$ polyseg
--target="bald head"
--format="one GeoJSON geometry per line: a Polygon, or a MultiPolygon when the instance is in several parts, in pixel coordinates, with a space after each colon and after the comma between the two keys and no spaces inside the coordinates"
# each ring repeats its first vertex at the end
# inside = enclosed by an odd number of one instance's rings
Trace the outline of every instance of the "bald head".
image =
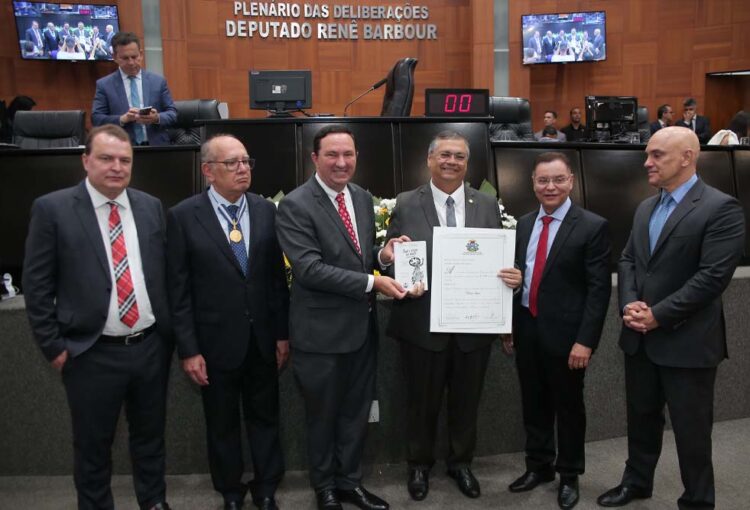
{"type": "Polygon", "coordinates": [[[695,133],[688,128],[672,126],[661,129],[654,133],[650,139],[646,148],[647,159],[644,165],[648,173],[649,184],[658,188],[663,188],[670,192],[691,178],[696,172],[700,148],[699,140],[695,133]]]}

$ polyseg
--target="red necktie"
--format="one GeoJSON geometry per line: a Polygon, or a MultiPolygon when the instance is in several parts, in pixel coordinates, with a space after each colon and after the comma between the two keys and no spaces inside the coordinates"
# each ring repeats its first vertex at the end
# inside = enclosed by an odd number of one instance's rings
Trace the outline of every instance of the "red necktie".
{"type": "Polygon", "coordinates": [[[127,326],[132,328],[139,318],[139,313],[129,267],[123,229],[117,205],[115,202],[110,202],[109,231],[109,237],[111,245],[112,260],[117,288],[118,310],[120,321],[127,326]]]}
{"type": "Polygon", "coordinates": [[[356,249],[357,253],[361,255],[361,251],[352,223],[351,218],[346,207],[344,193],[340,192],[336,197],[336,201],[338,205],[338,212],[354,245],[356,249]]]}
{"type": "Polygon", "coordinates": [[[553,221],[553,216],[542,216],[543,227],[538,241],[534,265],[530,287],[529,300],[529,310],[532,316],[536,317],[538,312],[537,307],[537,301],[539,286],[546,262],[549,230],[549,224],[553,221]]]}

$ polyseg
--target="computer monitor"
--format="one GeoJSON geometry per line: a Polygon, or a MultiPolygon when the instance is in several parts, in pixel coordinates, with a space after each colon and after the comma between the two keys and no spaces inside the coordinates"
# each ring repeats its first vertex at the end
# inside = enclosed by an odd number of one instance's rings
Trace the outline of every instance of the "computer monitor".
{"type": "Polygon", "coordinates": [[[637,116],[638,105],[636,96],[586,96],[586,123],[590,131],[593,141],[629,141],[628,134],[633,133],[638,133],[637,116]]]}
{"type": "Polygon", "coordinates": [[[310,70],[273,70],[269,71],[251,70],[249,74],[250,109],[268,110],[271,116],[291,116],[290,111],[297,111],[303,109],[308,109],[312,107],[312,82],[310,70]]]}

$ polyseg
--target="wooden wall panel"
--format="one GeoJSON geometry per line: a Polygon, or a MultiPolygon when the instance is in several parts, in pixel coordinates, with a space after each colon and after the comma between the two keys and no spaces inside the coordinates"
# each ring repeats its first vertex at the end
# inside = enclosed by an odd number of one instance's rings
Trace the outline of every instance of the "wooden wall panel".
{"type": "MultiPolygon", "coordinates": [[[[708,97],[707,73],[723,71],[750,69],[750,3],[745,0],[612,0],[605,2],[566,0],[537,2],[520,0],[509,2],[509,29],[510,51],[509,88],[511,96],[527,97],[531,100],[534,130],[541,129],[544,109],[555,109],[561,116],[561,125],[567,124],[569,108],[583,104],[585,95],[636,95],[640,104],[648,107],[651,119],[655,119],[657,106],[669,102],[679,115],[681,111],[684,97],[694,96],[699,103],[698,110],[711,118],[712,129],[720,129],[736,111],[747,95],[741,85],[730,88],[740,99],[724,100],[720,97],[708,97]],[[586,10],[605,10],[607,14],[608,61],[568,65],[526,66],[521,64],[520,24],[522,15],[532,13],[572,12],[586,10]]],[[[728,89],[715,86],[717,94],[728,89]]]]}

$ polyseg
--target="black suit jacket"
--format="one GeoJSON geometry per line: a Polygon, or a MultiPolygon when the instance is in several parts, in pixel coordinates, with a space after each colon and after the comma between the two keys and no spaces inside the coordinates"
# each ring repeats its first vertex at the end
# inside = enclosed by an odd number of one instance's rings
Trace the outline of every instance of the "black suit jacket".
{"type": "MultiPolygon", "coordinates": [[[[432,245],[433,227],[440,226],[430,185],[426,184],[413,190],[399,194],[396,205],[392,213],[387,235],[387,239],[407,234],[413,241],[424,240],[427,246],[427,255],[428,281],[431,282],[432,264],[432,245]]],[[[406,298],[394,301],[387,332],[388,336],[413,344],[430,351],[442,351],[448,346],[451,335],[443,333],[430,333],[430,317],[431,295],[429,290],[419,298],[406,298]]],[[[493,198],[466,185],[465,190],[465,226],[479,228],[500,228],[501,220],[498,204],[493,198]]],[[[455,334],[457,344],[462,351],[467,352],[486,346],[498,337],[495,335],[473,334],[455,334]]]]}
{"type": "Polygon", "coordinates": [[[650,133],[653,134],[657,131],[663,128],[662,127],[662,126],[658,120],[650,124],[650,133]]]}
{"type": "MultiPolygon", "coordinates": [[[[78,185],[42,196],[34,201],[25,251],[23,283],[27,312],[33,332],[46,358],[51,361],[66,349],[74,357],[86,351],[97,341],[105,325],[113,283],[111,277],[106,252],[94,209],[84,181],[78,185]]],[[[146,286],[159,331],[164,339],[170,338],[169,313],[166,291],[164,217],[161,202],[148,194],[129,188],[127,192],[136,225],[146,286]]]]}
{"type": "Polygon", "coordinates": [[[355,211],[358,239],[362,254],[358,254],[337,210],[314,176],[290,193],[280,202],[277,229],[279,241],[291,264],[293,275],[290,310],[291,346],[305,352],[330,354],[355,352],[363,346],[370,333],[370,313],[375,313],[374,299],[375,293],[365,294],[368,276],[373,272],[376,253],[373,203],[371,194],[353,183],[348,184],[355,211]]]}
{"type": "Polygon", "coordinates": [[[220,369],[229,370],[237,367],[244,361],[252,331],[257,340],[259,349],[268,363],[275,363],[276,340],[288,339],[288,295],[283,264],[283,257],[276,239],[275,230],[276,209],[274,204],[253,193],[245,193],[250,220],[248,260],[248,275],[244,276],[225,235],[226,225],[222,225],[217,218],[210,198],[206,191],[183,201],[169,210],[167,231],[169,291],[179,355],[182,359],[202,354],[208,364],[220,369]]]}
{"type": "MultiPolygon", "coordinates": [[[[552,355],[566,356],[576,342],[596,350],[598,345],[609,302],[611,289],[611,274],[609,268],[610,247],[607,220],[573,204],[560,225],[549,252],[540,284],[537,300],[538,313],[537,318],[539,339],[545,351],[552,355]]],[[[517,226],[516,249],[516,264],[525,274],[527,250],[538,209],[519,218],[517,226]]],[[[517,311],[521,305],[521,292],[517,292],[515,304],[517,311]]]]}
{"type": "MultiPolygon", "coordinates": [[[[710,122],[708,118],[700,115],[696,115],[696,120],[695,125],[696,127],[695,132],[698,137],[701,144],[706,144],[711,137],[710,122]]],[[[684,120],[681,119],[674,123],[676,126],[687,127],[692,130],[692,128],[685,123],[684,120]]]]}
{"type": "Polygon", "coordinates": [[[618,272],[620,312],[629,303],[640,300],[651,306],[659,327],[643,335],[623,326],[620,338],[620,347],[628,354],[635,354],[642,341],[649,358],[658,365],[687,368],[716,366],[727,356],[721,295],[728,285],[743,252],[745,232],[743,211],[737,200],[698,180],[668,218],[652,255],[649,246],[649,220],[659,200],[659,194],[640,203],[635,213],[631,234],[621,257],[618,272]]]}

